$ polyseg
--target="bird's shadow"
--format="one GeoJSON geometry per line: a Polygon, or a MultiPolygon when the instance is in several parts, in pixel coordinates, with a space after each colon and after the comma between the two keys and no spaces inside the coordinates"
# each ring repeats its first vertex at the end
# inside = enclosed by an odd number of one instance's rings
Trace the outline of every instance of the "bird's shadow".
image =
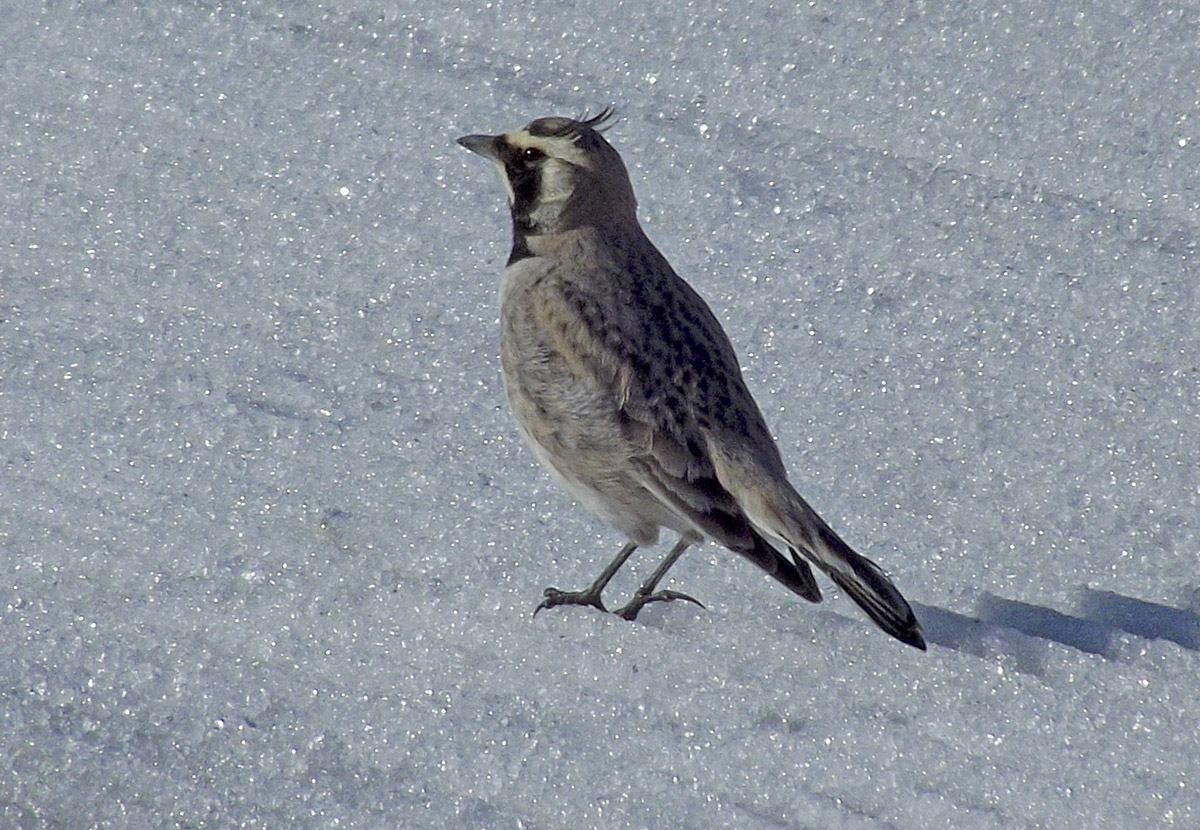
{"type": "Polygon", "coordinates": [[[1000,597],[986,593],[978,600],[974,617],[931,606],[914,605],[929,643],[980,656],[1008,656],[1017,671],[1041,675],[1048,659],[1046,644],[1054,642],[1111,660],[1121,660],[1129,634],[1148,640],[1166,640],[1193,651],[1200,651],[1200,616],[1194,607],[1182,609],[1086,587],[1080,595],[1077,614],[1068,614],[1046,607],[1000,597]]]}

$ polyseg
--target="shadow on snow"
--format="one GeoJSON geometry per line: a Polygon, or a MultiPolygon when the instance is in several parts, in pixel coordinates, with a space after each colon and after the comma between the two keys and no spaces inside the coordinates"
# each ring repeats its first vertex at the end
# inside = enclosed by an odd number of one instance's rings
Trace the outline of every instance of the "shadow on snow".
{"type": "Polygon", "coordinates": [[[1051,641],[1108,659],[1117,659],[1125,649],[1125,634],[1151,640],[1166,640],[1193,651],[1200,651],[1200,616],[1194,608],[1181,609],[1100,590],[1084,588],[1075,615],[1045,607],[984,593],[977,603],[977,616],[973,617],[930,606],[914,606],[929,643],[981,656],[1010,655],[1019,671],[1042,674],[1046,658],[1044,644],[1051,641]]]}

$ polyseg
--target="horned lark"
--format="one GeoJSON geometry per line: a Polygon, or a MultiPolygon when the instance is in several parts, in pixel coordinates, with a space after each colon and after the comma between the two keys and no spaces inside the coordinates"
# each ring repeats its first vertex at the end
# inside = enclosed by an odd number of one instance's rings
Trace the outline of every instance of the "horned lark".
{"type": "Polygon", "coordinates": [[[850,596],[881,629],[904,643],[925,649],[921,629],[908,603],[876,564],[852,550],[790,485],[780,453],[744,380],[731,342],[707,304],[672,268],[639,226],[632,186],[621,158],[599,131],[612,112],[588,119],[541,118],[505,134],[463,136],[458,143],[497,164],[509,198],[514,239],[500,289],[502,370],[505,389],[520,432],[534,453],[561,486],[594,515],[625,535],[627,543],[591,586],[579,592],[547,588],[537,611],[561,605],[590,605],[606,611],[600,593],[637,547],[655,543],[661,526],[679,533],[679,540],[618,614],[631,621],[646,603],[693,598],[672,590],[656,590],[661,579],[688,547],[708,538],[747,558],[801,597],[816,603],[822,597],[809,564],[815,565],[850,596]]]}

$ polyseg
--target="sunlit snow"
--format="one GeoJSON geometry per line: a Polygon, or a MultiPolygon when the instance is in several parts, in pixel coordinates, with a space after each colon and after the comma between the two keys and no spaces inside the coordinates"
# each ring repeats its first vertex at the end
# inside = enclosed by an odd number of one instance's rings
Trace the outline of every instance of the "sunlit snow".
{"type": "MultiPolygon", "coordinates": [[[[0,828],[232,828],[815,828],[1195,827],[1200,824],[1200,114],[1200,52],[1194,8],[1158,3],[650,3],[216,2],[10,3],[4,12],[0,133],[0,828]],[[629,165],[647,232],[722,318],[799,489],[848,540],[890,572],[923,621],[931,649],[925,655],[888,639],[826,581],[827,602],[808,606],[737,557],[711,545],[687,554],[668,581],[708,605],[654,605],[634,624],[584,608],[531,614],[545,586],[583,587],[623,541],[569,502],[520,443],[499,386],[495,293],[510,241],[504,194],[494,172],[452,139],[613,104],[621,117],[607,134],[629,165]]],[[[609,590],[616,605],[652,567],[663,548],[638,554],[609,590]]]]}

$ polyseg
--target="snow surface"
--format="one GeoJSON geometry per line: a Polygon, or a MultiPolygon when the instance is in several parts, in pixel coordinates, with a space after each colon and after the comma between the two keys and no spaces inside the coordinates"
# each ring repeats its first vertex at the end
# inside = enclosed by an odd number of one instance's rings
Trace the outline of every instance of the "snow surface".
{"type": "MultiPolygon", "coordinates": [[[[551,827],[1194,827],[1200,825],[1200,333],[1196,281],[1200,218],[1200,6],[1187,2],[837,3],[432,3],[187,2],[5,3],[0,172],[0,828],[551,827]],[[623,541],[569,503],[518,442],[498,380],[495,289],[508,249],[508,219],[496,174],[452,139],[615,104],[623,118],[608,134],[629,164],[649,234],[724,320],[800,490],[850,541],[890,571],[926,625],[928,654],[892,642],[837,593],[811,607],[714,545],[688,554],[670,581],[709,606],[652,606],[635,625],[582,608],[530,615],[544,586],[582,587],[623,541]]],[[[609,590],[620,602],[662,551],[637,557],[609,590]]]]}

